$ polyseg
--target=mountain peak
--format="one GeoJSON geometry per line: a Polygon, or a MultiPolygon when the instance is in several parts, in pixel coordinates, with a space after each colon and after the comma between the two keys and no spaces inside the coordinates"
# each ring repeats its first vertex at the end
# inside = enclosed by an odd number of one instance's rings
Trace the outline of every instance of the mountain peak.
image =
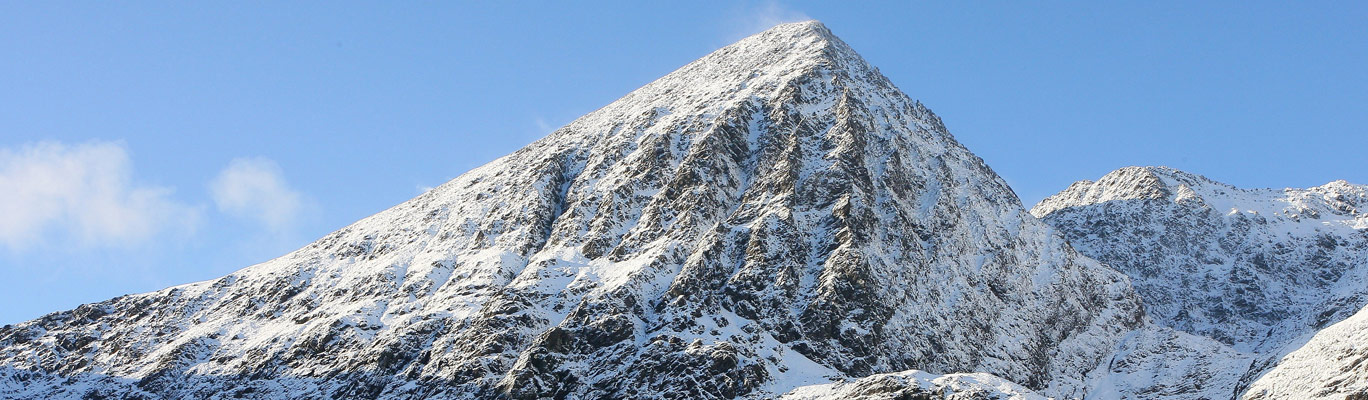
{"type": "MultiPolygon", "coordinates": [[[[853,75],[887,81],[866,63],[862,57],[821,23],[815,20],[781,24],[728,45],[690,63],[642,88],[651,94],[689,87],[700,90],[725,91],[742,86],[755,86],[766,81],[789,80],[816,69],[843,70],[853,75]]],[[[624,100],[635,96],[629,94],[624,100]]]]}
{"type": "Polygon", "coordinates": [[[814,19],[805,21],[782,23],[774,26],[761,32],[760,34],[770,34],[790,36],[816,36],[828,38],[834,38],[831,32],[824,24],[814,19]]]}
{"type": "Polygon", "coordinates": [[[848,48],[842,41],[833,34],[827,27],[817,20],[805,21],[779,24],[743,39],[726,47],[735,47],[745,49],[769,48],[774,49],[785,49],[798,55],[804,55],[803,50],[814,50],[825,51],[837,46],[848,48]]]}
{"type": "MultiPolygon", "coordinates": [[[[604,140],[636,140],[643,131],[593,129],[637,119],[650,118],[657,125],[676,125],[686,119],[699,123],[716,123],[722,118],[735,118],[740,111],[753,112],[762,110],[781,111],[799,122],[813,115],[826,113],[834,107],[875,107],[881,109],[897,108],[913,117],[909,119],[922,134],[920,139],[935,142],[954,142],[939,119],[929,109],[906,95],[855,51],[818,21],[809,21],[781,24],[733,43],[685,65],[603,107],[572,122],[542,141],[557,142],[556,146],[579,146],[604,140]],[[620,136],[614,139],[603,135],[620,136]],[[782,103],[788,106],[776,109],[782,103]]],[[[779,132],[764,129],[754,133],[765,136],[779,132]]],[[[874,130],[865,130],[859,134],[878,133],[874,130]]]]}
{"type": "Polygon", "coordinates": [[[1212,180],[1203,176],[1164,166],[1131,166],[1114,170],[1095,181],[1087,180],[1077,181],[1064,191],[1048,197],[1032,208],[1031,214],[1041,217],[1064,208],[1121,200],[1144,200],[1167,199],[1180,202],[1205,199],[1223,196],[1227,193],[1242,190],[1226,184],[1212,180]]]}

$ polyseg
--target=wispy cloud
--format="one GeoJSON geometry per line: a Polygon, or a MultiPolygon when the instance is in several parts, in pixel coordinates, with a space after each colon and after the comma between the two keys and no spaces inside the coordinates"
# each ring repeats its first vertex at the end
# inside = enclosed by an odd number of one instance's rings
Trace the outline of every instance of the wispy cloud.
{"type": "Polygon", "coordinates": [[[173,200],[171,188],[139,185],[133,182],[133,170],[127,150],[121,143],[97,142],[69,145],[57,142],[40,142],[13,148],[0,148],[0,242],[12,250],[20,250],[49,240],[94,247],[119,247],[139,244],[165,231],[193,232],[201,216],[201,210],[173,200]]]}
{"type": "Polygon", "coordinates": [[[293,226],[305,211],[309,202],[301,193],[291,187],[285,179],[281,169],[274,161],[264,158],[236,158],[210,183],[210,191],[214,201],[219,210],[234,216],[256,220],[274,232],[282,232],[293,226]]]}
{"type": "Polygon", "coordinates": [[[766,30],[779,24],[811,20],[812,18],[801,12],[774,0],[770,0],[742,5],[732,17],[731,25],[734,32],[729,32],[730,40],[734,40],[766,30]]]}
{"type": "Polygon", "coordinates": [[[545,135],[550,133],[556,129],[557,127],[549,123],[544,119],[540,117],[536,117],[533,122],[537,131],[538,135],[545,135]]]}

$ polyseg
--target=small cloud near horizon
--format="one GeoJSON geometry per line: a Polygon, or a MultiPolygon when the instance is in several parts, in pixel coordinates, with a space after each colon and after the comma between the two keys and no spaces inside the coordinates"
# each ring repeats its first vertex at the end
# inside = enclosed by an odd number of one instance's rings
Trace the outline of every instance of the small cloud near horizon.
{"type": "Polygon", "coordinates": [[[533,122],[537,131],[538,135],[545,135],[550,133],[554,131],[557,127],[549,123],[544,119],[540,117],[535,117],[533,122]]]}
{"type": "Polygon", "coordinates": [[[255,220],[274,232],[281,233],[294,226],[306,211],[310,203],[303,194],[291,187],[285,179],[282,171],[278,164],[270,159],[259,157],[233,159],[210,184],[210,191],[214,202],[220,211],[241,218],[255,220]]]}
{"type": "Polygon", "coordinates": [[[171,188],[138,184],[133,179],[133,167],[126,147],[120,142],[93,141],[72,145],[51,141],[44,141],[13,148],[0,148],[0,228],[0,243],[16,252],[32,246],[68,241],[84,247],[128,247],[141,244],[158,235],[169,232],[192,233],[201,219],[202,209],[173,200],[171,188]]]}

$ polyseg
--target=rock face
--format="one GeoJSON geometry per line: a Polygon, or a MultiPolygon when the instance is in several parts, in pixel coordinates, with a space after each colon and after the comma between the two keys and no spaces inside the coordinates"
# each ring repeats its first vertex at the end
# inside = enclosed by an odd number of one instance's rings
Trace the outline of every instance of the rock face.
{"type": "MultiPolygon", "coordinates": [[[[1144,324],[1141,305],[1125,276],[1079,254],[1026,211],[1003,181],[952,137],[931,111],[909,98],[819,23],[785,24],[721,49],[582,117],[529,146],[279,258],[217,279],[91,304],[0,329],[0,394],[8,397],[211,398],[702,398],[772,397],[802,386],[907,370],[991,373],[1048,396],[1081,396],[1087,374],[1105,360],[1126,333],[1144,324]]],[[[1229,310],[1256,325],[1273,317],[1253,306],[1229,310]]],[[[1235,340],[1255,336],[1240,325],[1226,331],[1235,340]]],[[[1305,283],[1328,285],[1336,277],[1324,275],[1305,283]]]]}
{"type": "Polygon", "coordinates": [[[1034,206],[1032,212],[1060,230],[1078,250],[1129,274],[1145,302],[1149,315],[1162,325],[1219,340],[1242,351],[1265,351],[1279,347],[1287,340],[1324,327],[1354,313],[1368,301],[1365,261],[1368,257],[1368,190],[1341,181],[1305,190],[1240,189],[1177,170],[1154,167],[1132,167],[1115,171],[1094,182],[1082,181],[1034,206]]]}
{"type": "MultiPolygon", "coordinates": [[[[1298,348],[1312,334],[1359,311],[1368,301],[1368,187],[1339,181],[1308,189],[1240,189],[1181,171],[1159,167],[1130,167],[1111,172],[1097,181],[1082,181],[1036,205],[1031,212],[1059,230],[1081,252],[1128,274],[1144,301],[1148,314],[1158,324],[1220,342],[1227,350],[1182,339],[1202,357],[1185,356],[1192,363],[1216,366],[1206,372],[1223,373],[1247,364],[1239,380],[1230,385],[1222,398],[1235,397],[1270,368],[1274,369],[1248,391],[1260,398],[1310,398],[1299,395],[1282,395],[1288,384],[1267,383],[1275,375],[1310,394],[1324,388],[1330,393],[1360,387],[1333,380],[1346,376],[1348,365],[1316,372],[1323,378],[1311,387],[1312,380],[1285,378],[1311,372],[1312,354],[1321,354],[1325,363],[1342,361],[1344,329],[1321,331],[1312,342],[1284,360],[1282,356],[1298,348]]],[[[1171,351],[1169,356],[1152,356],[1178,362],[1171,351]]]]}

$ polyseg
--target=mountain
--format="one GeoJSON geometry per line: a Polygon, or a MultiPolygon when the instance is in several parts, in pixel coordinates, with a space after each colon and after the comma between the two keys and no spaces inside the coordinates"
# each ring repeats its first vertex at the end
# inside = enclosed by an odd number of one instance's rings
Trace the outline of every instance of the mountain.
{"type": "MultiPolygon", "coordinates": [[[[1328,364],[1339,356],[1333,351],[1346,328],[1317,332],[1358,312],[1368,301],[1368,186],[1338,181],[1308,189],[1241,189],[1193,174],[1164,167],[1125,167],[1094,181],[1081,181],[1037,204],[1030,212],[1059,230],[1078,251],[1128,274],[1144,302],[1148,315],[1158,324],[1219,342],[1227,348],[1208,346],[1192,361],[1231,368],[1240,365],[1249,365],[1225,396],[1235,396],[1272,367],[1269,377],[1312,370],[1292,365],[1317,357],[1328,364]],[[1312,343],[1297,350],[1314,333],[1312,343]]],[[[1296,379],[1294,385],[1307,389],[1309,380],[1296,379]]],[[[1326,375],[1323,388],[1335,386],[1328,377],[1340,375],[1326,375]]],[[[1306,398],[1269,395],[1265,398],[1306,398]]]]}
{"type": "Polygon", "coordinates": [[[0,329],[0,393],[6,396],[138,398],[737,398],[820,392],[826,383],[848,388],[891,379],[953,391],[1003,379],[1021,384],[992,393],[1011,397],[1028,390],[1051,396],[1081,396],[1090,373],[1135,329],[1147,325],[1139,300],[1125,276],[1082,255],[1025,210],[1005,182],[951,136],[937,116],[898,88],[816,21],[781,25],[716,51],[518,150],[386,211],[368,217],[289,254],[218,279],[121,297],[0,329]],[[926,374],[975,373],[934,378],[926,374]]]}

